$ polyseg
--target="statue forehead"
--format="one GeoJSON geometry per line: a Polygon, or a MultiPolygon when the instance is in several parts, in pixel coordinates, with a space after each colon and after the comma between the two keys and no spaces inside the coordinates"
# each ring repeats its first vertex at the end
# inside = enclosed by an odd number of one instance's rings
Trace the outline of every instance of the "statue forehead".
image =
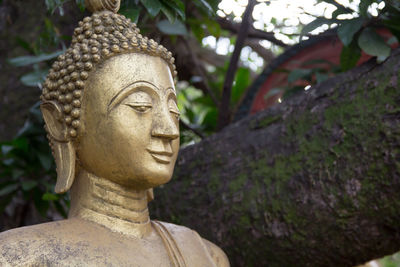
{"type": "Polygon", "coordinates": [[[134,82],[141,81],[145,81],[152,84],[158,88],[164,88],[173,87],[174,83],[168,64],[164,60],[159,57],[149,55],[141,53],[129,53],[127,54],[121,54],[106,60],[96,68],[90,76],[87,82],[89,88],[91,83],[93,84],[104,84],[107,89],[115,88],[116,89],[127,86],[134,82]]]}
{"type": "Polygon", "coordinates": [[[121,54],[106,60],[100,64],[90,74],[85,86],[83,103],[89,104],[91,106],[97,106],[101,112],[105,112],[108,106],[116,96],[124,92],[129,92],[126,96],[130,94],[129,88],[135,85],[143,84],[162,95],[170,88],[174,88],[174,83],[169,66],[162,58],[141,53],[129,53],[125,54],[121,54]]]}

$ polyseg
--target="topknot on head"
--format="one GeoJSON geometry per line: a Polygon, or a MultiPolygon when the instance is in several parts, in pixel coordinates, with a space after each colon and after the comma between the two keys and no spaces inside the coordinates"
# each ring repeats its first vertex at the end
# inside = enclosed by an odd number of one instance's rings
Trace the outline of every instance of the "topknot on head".
{"type": "Polygon", "coordinates": [[[88,10],[93,13],[104,11],[110,11],[114,13],[117,13],[120,7],[120,0],[85,0],[85,5],[88,10]]]}

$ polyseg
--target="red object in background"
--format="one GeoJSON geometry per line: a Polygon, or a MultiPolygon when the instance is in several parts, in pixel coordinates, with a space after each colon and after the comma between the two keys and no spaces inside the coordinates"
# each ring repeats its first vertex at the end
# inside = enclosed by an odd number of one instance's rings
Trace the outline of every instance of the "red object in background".
{"type": "MultiPolygon", "coordinates": [[[[328,61],[335,65],[340,65],[340,56],[343,45],[335,33],[334,35],[321,36],[319,40],[311,42],[310,46],[305,44],[304,48],[301,48],[302,43],[299,44],[300,46],[292,56],[286,58],[271,70],[271,67],[267,68],[269,73],[258,88],[251,88],[250,90],[256,90],[256,92],[251,92],[254,96],[249,110],[247,107],[249,114],[253,114],[259,111],[263,110],[276,103],[281,94],[279,94],[268,97],[270,90],[274,88],[283,88],[288,86],[288,73],[273,71],[282,69],[290,71],[296,69],[303,69],[319,67],[328,69],[332,66],[326,62],[326,64],[320,63],[317,64],[304,66],[306,62],[309,62],[313,60],[321,60],[328,61]]],[[[386,40],[392,37],[392,34],[386,29],[381,29],[377,31],[386,40]]],[[[363,52],[362,55],[357,64],[359,65],[370,59],[372,57],[363,52]]],[[[398,43],[392,45],[392,47],[397,47],[398,43]]],[[[265,75],[266,70],[261,76],[265,75]]],[[[280,57],[285,55],[286,51],[280,57]]]]}

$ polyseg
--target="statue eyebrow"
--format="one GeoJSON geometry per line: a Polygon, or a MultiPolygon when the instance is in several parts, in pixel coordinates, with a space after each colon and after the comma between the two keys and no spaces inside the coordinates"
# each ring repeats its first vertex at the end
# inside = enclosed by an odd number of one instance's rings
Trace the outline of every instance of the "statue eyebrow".
{"type": "Polygon", "coordinates": [[[153,84],[147,81],[141,80],[140,81],[136,81],[128,85],[122,89],[111,99],[109,105],[108,103],[108,108],[107,113],[108,113],[119,103],[125,98],[131,94],[132,92],[136,91],[141,84],[154,89],[159,90],[159,88],[153,84]]]}
{"type": "Polygon", "coordinates": [[[169,87],[167,88],[166,89],[167,93],[168,91],[168,96],[166,97],[171,98],[171,94],[172,96],[172,97],[175,101],[176,103],[177,101],[176,93],[173,87],[169,87]]]}

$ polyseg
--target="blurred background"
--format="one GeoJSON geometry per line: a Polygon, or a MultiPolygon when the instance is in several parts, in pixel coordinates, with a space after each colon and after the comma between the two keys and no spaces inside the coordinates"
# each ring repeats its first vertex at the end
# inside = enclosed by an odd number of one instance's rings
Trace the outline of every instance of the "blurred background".
{"type": "MultiPolygon", "coordinates": [[[[369,60],[383,62],[398,45],[400,34],[400,3],[396,0],[304,0],[300,1],[290,0],[249,1],[245,0],[150,0],[123,0],[120,13],[137,23],[143,34],[162,44],[171,51],[176,59],[179,81],[177,85],[178,103],[181,114],[181,147],[194,144],[242,118],[280,104],[313,86],[369,60]]],[[[81,19],[90,14],[84,9],[84,0],[0,0],[0,214],[0,231],[41,222],[66,218],[69,204],[68,194],[58,195],[54,194],[55,167],[46,139],[38,101],[43,82],[52,63],[69,46],[73,30],[81,19]]],[[[376,266],[400,266],[400,255],[393,255],[375,262],[376,266]]]]}

